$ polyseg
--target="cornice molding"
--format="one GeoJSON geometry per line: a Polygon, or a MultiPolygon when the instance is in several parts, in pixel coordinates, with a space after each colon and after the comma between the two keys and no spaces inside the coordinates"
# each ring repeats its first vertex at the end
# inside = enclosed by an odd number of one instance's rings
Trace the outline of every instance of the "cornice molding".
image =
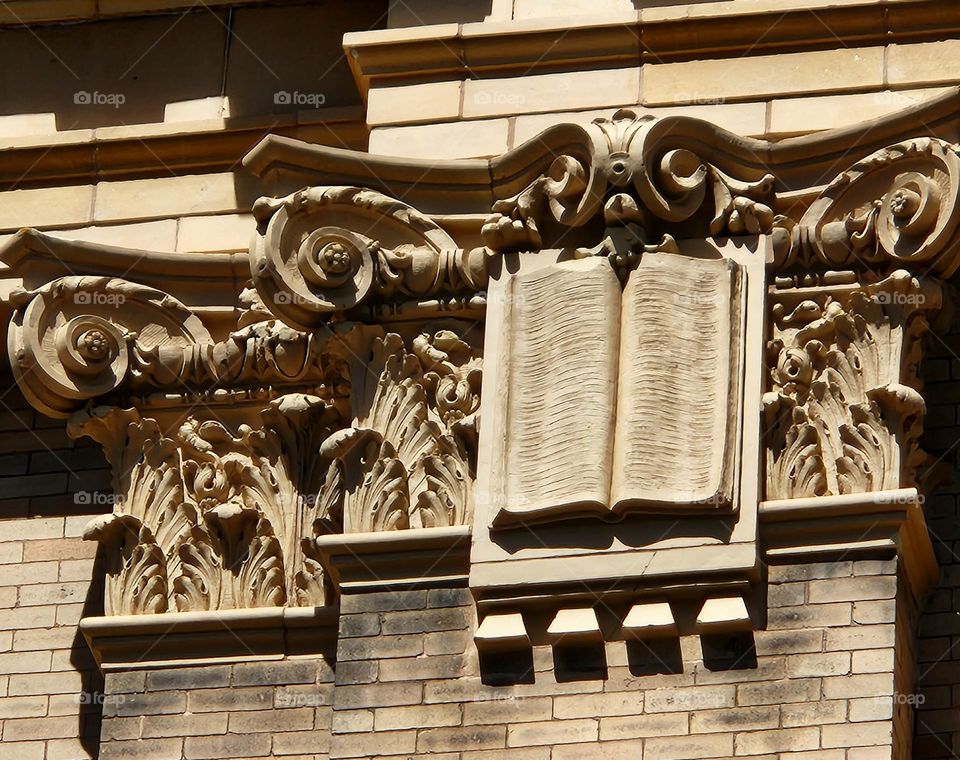
{"type": "Polygon", "coordinates": [[[938,41],[960,28],[960,8],[951,0],[918,0],[890,3],[867,0],[842,4],[824,1],[805,3],[773,1],[740,8],[736,2],[718,10],[717,4],[640,9],[641,11],[520,21],[482,22],[348,33],[343,40],[359,89],[365,94],[373,82],[410,82],[428,72],[436,79],[455,77],[474,78],[477,74],[510,76],[558,69],[592,69],[610,66],[783,53],[908,42],[938,41]]]}
{"type": "Polygon", "coordinates": [[[366,148],[369,133],[361,107],[343,107],[306,111],[299,114],[273,116],[269,118],[244,118],[178,123],[146,124],[60,132],[38,138],[8,138],[0,140],[0,190],[115,180],[140,179],[185,174],[231,171],[236,168],[238,159],[268,134],[290,136],[349,149],[362,150],[366,148]]]}
{"type": "Polygon", "coordinates": [[[166,667],[189,667],[208,664],[223,664],[281,659],[291,655],[321,654],[333,661],[335,655],[340,610],[335,606],[297,608],[268,607],[200,612],[165,613],[149,615],[125,615],[82,618],[80,628],[100,668],[105,672],[166,667]]]}

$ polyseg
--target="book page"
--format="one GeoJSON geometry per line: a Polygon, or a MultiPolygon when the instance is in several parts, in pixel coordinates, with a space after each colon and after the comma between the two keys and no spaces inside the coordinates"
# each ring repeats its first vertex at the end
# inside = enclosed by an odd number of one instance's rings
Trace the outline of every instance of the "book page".
{"type": "Polygon", "coordinates": [[[507,443],[503,467],[505,502],[496,521],[527,520],[608,510],[614,423],[621,289],[613,269],[604,257],[559,263],[516,275],[512,290],[507,443]]]}
{"type": "Polygon", "coordinates": [[[733,507],[740,394],[743,277],[738,266],[730,259],[700,259],[667,253],[644,254],[638,269],[631,274],[623,294],[618,404],[612,499],[616,511],[632,507],[681,509],[726,508],[733,507]]]}

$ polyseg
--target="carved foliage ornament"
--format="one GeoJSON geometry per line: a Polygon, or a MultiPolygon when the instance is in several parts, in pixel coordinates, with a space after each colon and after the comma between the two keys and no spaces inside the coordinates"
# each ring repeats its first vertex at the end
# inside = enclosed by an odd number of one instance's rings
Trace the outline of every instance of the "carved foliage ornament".
{"type": "Polygon", "coordinates": [[[136,410],[104,407],[76,414],[68,426],[71,436],[88,435],[102,444],[113,469],[117,502],[114,513],[94,518],[84,536],[107,544],[108,567],[107,614],[134,614],[172,610],[204,610],[294,604],[318,605],[324,602],[323,576],[315,559],[303,552],[310,547],[318,506],[307,494],[315,492],[324,478],[323,461],[314,456],[319,443],[338,423],[341,417],[330,404],[315,396],[289,393],[260,410],[261,426],[258,430],[243,422],[228,424],[220,420],[188,418],[172,432],[164,432],[158,420],[140,415],[136,410]]]}
{"type": "Polygon", "coordinates": [[[940,308],[939,288],[900,270],[876,285],[814,289],[773,303],[774,336],[769,346],[771,390],[764,395],[765,433],[767,440],[767,499],[783,499],[880,491],[917,485],[918,470],[926,459],[918,446],[925,408],[916,373],[921,357],[920,339],[928,327],[923,311],[940,308]]]}
{"type": "Polygon", "coordinates": [[[261,230],[252,250],[251,269],[254,283],[268,308],[291,325],[311,328],[327,322],[332,312],[349,310],[369,300],[415,300],[448,298],[453,309],[486,288],[486,251],[459,249],[451,237],[433,221],[406,204],[371,190],[354,187],[311,187],[280,199],[261,198],[253,208],[261,230]]]}
{"type": "Polygon", "coordinates": [[[713,214],[707,225],[712,235],[769,232],[773,227],[774,176],[764,173],[738,180],[697,154],[697,142],[685,139],[678,120],[657,120],[649,116],[639,117],[630,110],[620,110],[610,119],[597,119],[582,129],[582,138],[554,158],[545,172],[516,195],[496,202],[482,232],[484,242],[493,252],[527,251],[571,245],[571,230],[585,227],[601,215],[608,230],[630,223],[644,229],[641,242],[647,244],[663,236],[663,229],[653,235],[653,228],[689,220],[703,207],[710,193],[713,199],[713,214]]]}
{"type": "MultiPolygon", "coordinates": [[[[345,531],[352,533],[468,524],[472,519],[471,485],[475,476],[481,373],[480,360],[473,348],[450,330],[441,330],[432,334],[424,333],[415,338],[409,351],[400,336],[392,333],[374,339],[369,366],[377,379],[369,398],[361,399],[353,427],[333,433],[321,446],[320,455],[335,462],[338,479],[325,485],[340,494],[345,531]]],[[[323,492],[320,501],[330,500],[323,492]]]]}

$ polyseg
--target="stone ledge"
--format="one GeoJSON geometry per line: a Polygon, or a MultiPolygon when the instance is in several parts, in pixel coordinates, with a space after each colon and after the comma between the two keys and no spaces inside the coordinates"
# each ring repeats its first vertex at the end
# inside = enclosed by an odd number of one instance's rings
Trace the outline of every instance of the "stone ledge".
{"type": "Polygon", "coordinates": [[[960,29],[960,6],[951,0],[910,0],[882,4],[872,0],[858,0],[842,4],[825,0],[811,4],[772,2],[716,6],[644,9],[639,12],[516,21],[452,24],[347,33],[343,43],[359,87],[365,97],[372,81],[402,82],[430,72],[435,80],[457,76],[473,78],[476,73],[496,71],[523,74],[564,66],[580,69],[604,67],[619,62],[664,62],[852,47],[906,41],[940,40],[952,30],[960,29]]]}
{"type": "Polygon", "coordinates": [[[842,557],[846,559],[885,558],[899,555],[915,596],[920,599],[937,581],[939,574],[938,565],[926,526],[920,495],[914,487],[879,492],[762,502],[760,506],[760,539],[767,561],[772,564],[819,562],[842,557]]]}
{"type": "Polygon", "coordinates": [[[334,583],[340,590],[352,593],[430,587],[466,585],[470,566],[471,526],[455,526],[373,533],[339,534],[316,538],[316,546],[334,583]]]}
{"type": "Polygon", "coordinates": [[[60,132],[34,137],[0,137],[0,146],[4,159],[0,175],[0,190],[12,187],[42,187],[64,182],[130,179],[233,170],[238,160],[267,134],[295,136],[313,142],[363,150],[367,147],[368,133],[361,107],[344,107],[305,111],[298,114],[257,118],[230,119],[144,124],[60,132]]]}
{"type": "Polygon", "coordinates": [[[187,666],[281,659],[289,655],[323,654],[332,656],[336,646],[339,611],[335,606],[308,608],[263,608],[83,618],[79,625],[102,671],[179,666],[187,666]]]}

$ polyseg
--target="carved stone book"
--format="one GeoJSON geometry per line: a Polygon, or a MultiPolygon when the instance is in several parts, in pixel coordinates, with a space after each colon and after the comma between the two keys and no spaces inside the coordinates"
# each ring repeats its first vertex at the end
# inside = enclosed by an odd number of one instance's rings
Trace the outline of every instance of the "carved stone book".
{"type": "Polygon", "coordinates": [[[671,253],[646,253],[623,287],[607,259],[599,257],[563,262],[514,275],[509,286],[511,346],[508,375],[508,437],[503,464],[504,507],[495,522],[502,523],[591,514],[612,517],[629,509],[699,511],[734,507],[742,365],[743,273],[730,259],[698,259],[671,253]]]}

